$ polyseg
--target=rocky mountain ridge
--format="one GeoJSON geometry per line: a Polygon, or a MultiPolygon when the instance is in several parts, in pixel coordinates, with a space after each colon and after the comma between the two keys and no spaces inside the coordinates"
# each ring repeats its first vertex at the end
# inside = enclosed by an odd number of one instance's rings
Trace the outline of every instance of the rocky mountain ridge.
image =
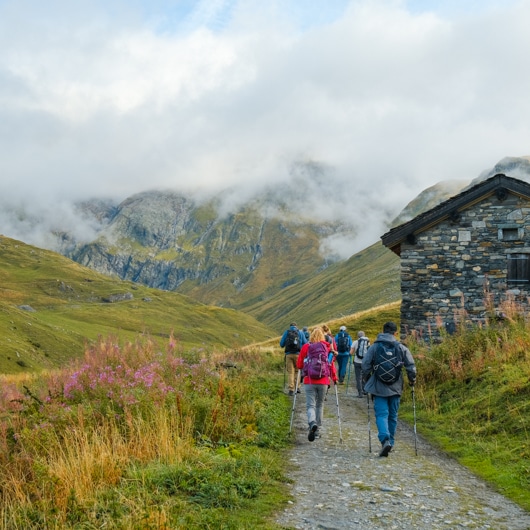
{"type": "Polygon", "coordinates": [[[323,238],[346,229],[341,223],[319,223],[303,222],[280,206],[280,216],[265,215],[261,204],[249,204],[233,213],[220,216],[214,201],[198,204],[192,199],[173,192],[148,191],[131,197],[118,205],[113,216],[99,233],[97,239],[87,244],[73,246],[69,241],[61,251],[75,261],[98,271],[160,289],[181,292],[206,303],[227,307],[235,307],[251,298],[274,292],[290,284],[318,273],[336,260],[336,256],[322,256],[321,249],[323,238]]]}

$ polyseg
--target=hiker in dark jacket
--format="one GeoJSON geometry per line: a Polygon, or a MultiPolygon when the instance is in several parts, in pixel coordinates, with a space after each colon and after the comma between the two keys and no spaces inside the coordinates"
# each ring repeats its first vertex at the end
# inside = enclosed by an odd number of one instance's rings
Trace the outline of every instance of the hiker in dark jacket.
{"type": "Polygon", "coordinates": [[[339,331],[335,337],[335,339],[337,350],[337,355],[336,359],[338,364],[338,370],[339,384],[343,384],[346,373],[348,364],[350,357],[350,353],[353,342],[350,336],[347,332],[345,326],[341,326],[339,331]]]}
{"type": "Polygon", "coordinates": [[[280,340],[280,347],[284,348],[285,352],[285,369],[287,370],[289,395],[294,396],[296,385],[296,380],[298,375],[296,365],[297,358],[301,348],[307,341],[303,332],[297,328],[296,322],[292,322],[287,330],[283,334],[280,340]]]}
{"type": "Polygon", "coordinates": [[[383,327],[383,333],[379,333],[375,341],[366,352],[362,361],[362,375],[364,383],[364,391],[373,395],[375,416],[378,433],[378,438],[382,446],[379,456],[387,457],[394,445],[394,438],[396,430],[401,396],[403,391],[404,381],[402,368],[405,368],[410,385],[414,386],[416,379],[416,369],[413,357],[407,347],[400,343],[395,337],[398,328],[394,322],[386,322],[383,327]],[[399,375],[394,383],[386,383],[377,376],[376,363],[380,362],[377,353],[379,346],[377,341],[384,341],[396,345],[400,364],[398,369],[399,375]]]}

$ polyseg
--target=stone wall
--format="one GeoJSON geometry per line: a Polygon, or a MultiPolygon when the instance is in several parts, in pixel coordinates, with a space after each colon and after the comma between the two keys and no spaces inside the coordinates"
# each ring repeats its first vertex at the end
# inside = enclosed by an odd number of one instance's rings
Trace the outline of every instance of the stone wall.
{"type": "Polygon", "coordinates": [[[417,234],[414,243],[404,241],[401,245],[401,286],[402,296],[401,317],[402,335],[417,334],[425,340],[437,336],[442,326],[450,330],[464,322],[479,323],[505,310],[508,305],[517,305],[519,311],[527,311],[529,307],[529,284],[507,284],[507,262],[509,253],[530,253],[530,203],[526,200],[509,193],[501,201],[494,195],[487,197],[445,220],[417,234]]]}

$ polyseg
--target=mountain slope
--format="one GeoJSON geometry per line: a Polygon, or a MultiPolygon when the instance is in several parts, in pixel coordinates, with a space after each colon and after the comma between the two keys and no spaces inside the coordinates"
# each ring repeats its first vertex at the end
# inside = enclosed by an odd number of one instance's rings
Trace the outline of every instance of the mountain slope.
{"type": "Polygon", "coordinates": [[[294,319],[300,326],[333,320],[381,305],[400,300],[400,294],[399,257],[378,242],[353,256],[344,262],[334,264],[318,275],[285,288],[270,298],[251,301],[247,304],[241,306],[241,310],[251,315],[280,332],[294,319]]]}
{"type": "Polygon", "coordinates": [[[0,236],[0,333],[3,339],[0,351],[0,373],[10,373],[62,366],[69,359],[83,354],[84,343],[100,336],[117,335],[120,339],[133,340],[141,333],[168,338],[172,331],[176,339],[187,349],[209,348],[214,345],[234,347],[269,338],[275,333],[248,315],[232,310],[204,305],[188,297],[175,293],[161,291],[101,274],[80,265],[56,253],[27,245],[21,242],[0,236]]]}

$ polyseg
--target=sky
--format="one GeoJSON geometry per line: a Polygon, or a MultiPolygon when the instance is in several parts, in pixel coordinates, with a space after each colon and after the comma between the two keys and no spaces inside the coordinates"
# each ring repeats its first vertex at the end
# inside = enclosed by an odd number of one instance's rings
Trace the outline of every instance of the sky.
{"type": "Polygon", "coordinates": [[[230,188],[232,205],[260,193],[267,185],[279,190],[298,185],[297,208],[356,223],[360,235],[347,251],[357,251],[376,241],[387,229],[386,223],[422,190],[444,180],[471,180],[506,156],[530,156],[530,72],[527,55],[530,48],[530,0],[196,0],[0,0],[0,206],[0,233],[36,244],[41,241],[29,232],[44,232],[55,223],[65,222],[89,239],[93,230],[76,219],[70,204],[88,198],[109,198],[119,202],[136,193],[158,188],[205,196],[230,188]],[[39,223],[12,213],[29,206],[39,223]],[[337,205],[323,208],[324,199],[337,205]]]}

